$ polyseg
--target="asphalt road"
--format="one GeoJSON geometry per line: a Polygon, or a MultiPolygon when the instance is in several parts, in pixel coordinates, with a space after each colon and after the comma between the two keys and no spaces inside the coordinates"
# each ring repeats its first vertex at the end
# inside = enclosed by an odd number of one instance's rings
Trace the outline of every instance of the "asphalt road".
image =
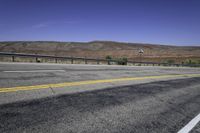
{"type": "MultiPolygon", "coordinates": [[[[174,75],[183,74],[200,74],[200,69],[196,68],[159,67],[135,67],[113,66],[68,65],[46,64],[4,63],[0,63],[0,90],[4,88],[50,84],[57,84],[67,82],[94,80],[111,79],[133,77],[150,77],[145,79],[116,82],[90,84],[68,87],[53,88],[0,93],[0,132],[15,132],[19,133],[26,132],[53,132],[128,132],[149,132],[155,133],[166,132],[177,132],[185,126],[191,120],[200,113],[200,76],[192,77],[177,77],[174,75]],[[150,76],[161,76],[163,75],[172,75],[171,77],[151,79],[150,76]]],[[[199,123],[193,128],[192,132],[199,132],[199,123]]]]}
{"type": "Polygon", "coordinates": [[[200,123],[198,123],[191,131],[191,133],[200,133],[200,123]]]}

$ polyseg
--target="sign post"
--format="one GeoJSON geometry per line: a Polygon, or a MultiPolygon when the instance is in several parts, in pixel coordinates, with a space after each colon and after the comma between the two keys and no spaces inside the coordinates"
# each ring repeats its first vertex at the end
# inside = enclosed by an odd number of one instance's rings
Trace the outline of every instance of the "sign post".
{"type": "Polygon", "coordinates": [[[144,53],[143,49],[139,49],[139,53],[140,59],[139,58],[140,62],[139,60],[141,66],[142,60],[142,54],[144,53]]]}

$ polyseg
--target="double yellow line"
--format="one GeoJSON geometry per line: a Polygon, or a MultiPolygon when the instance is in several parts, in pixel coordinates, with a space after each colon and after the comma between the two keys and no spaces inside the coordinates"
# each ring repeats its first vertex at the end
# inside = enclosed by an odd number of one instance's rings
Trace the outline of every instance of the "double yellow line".
{"type": "Polygon", "coordinates": [[[179,74],[175,75],[165,75],[153,76],[137,77],[124,78],[112,79],[95,80],[82,81],[72,82],[59,83],[53,84],[38,85],[30,86],[11,87],[9,88],[0,88],[0,93],[6,93],[10,92],[25,91],[31,90],[44,89],[54,88],[69,87],[74,86],[87,85],[103,83],[119,82],[126,81],[142,80],[149,79],[157,79],[170,78],[187,77],[200,77],[200,74],[179,74]]]}

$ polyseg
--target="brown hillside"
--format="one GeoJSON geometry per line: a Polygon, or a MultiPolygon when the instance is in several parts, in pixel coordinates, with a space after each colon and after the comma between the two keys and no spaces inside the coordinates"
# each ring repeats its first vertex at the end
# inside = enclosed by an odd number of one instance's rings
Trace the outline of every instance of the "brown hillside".
{"type": "Polygon", "coordinates": [[[138,53],[138,49],[142,48],[144,50],[143,59],[145,61],[154,61],[163,62],[170,59],[174,60],[177,62],[181,62],[190,59],[200,60],[200,47],[190,46],[177,46],[155,45],[149,44],[127,43],[116,42],[104,41],[95,41],[86,43],[76,42],[42,42],[38,41],[36,42],[0,42],[0,52],[6,52],[25,53],[49,55],[64,56],[88,57],[93,58],[104,58],[108,55],[112,56],[113,58],[126,57],[130,59],[130,60],[134,60],[137,61],[139,56],[138,53]]]}

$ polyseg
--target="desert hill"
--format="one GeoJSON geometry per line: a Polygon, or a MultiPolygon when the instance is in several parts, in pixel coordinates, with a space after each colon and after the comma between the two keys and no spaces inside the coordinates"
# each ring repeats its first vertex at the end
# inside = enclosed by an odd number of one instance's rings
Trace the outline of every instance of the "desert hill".
{"type": "Polygon", "coordinates": [[[139,56],[138,51],[139,49],[143,49],[144,51],[143,57],[143,61],[149,61],[164,62],[168,60],[173,60],[178,63],[183,62],[190,59],[195,60],[200,60],[200,47],[196,46],[176,46],[160,45],[150,44],[132,43],[114,42],[108,41],[104,41],[80,42],[59,42],[37,41],[31,41],[33,42],[25,41],[19,41],[17,42],[0,42],[0,52],[11,52],[18,53],[41,54],[45,55],[68,56],[82,57],[99,58],[104,58],[108,55],[112,56],[113,58],[126,57],[130,60],[133,60],[138,61],[139,56]]]}

